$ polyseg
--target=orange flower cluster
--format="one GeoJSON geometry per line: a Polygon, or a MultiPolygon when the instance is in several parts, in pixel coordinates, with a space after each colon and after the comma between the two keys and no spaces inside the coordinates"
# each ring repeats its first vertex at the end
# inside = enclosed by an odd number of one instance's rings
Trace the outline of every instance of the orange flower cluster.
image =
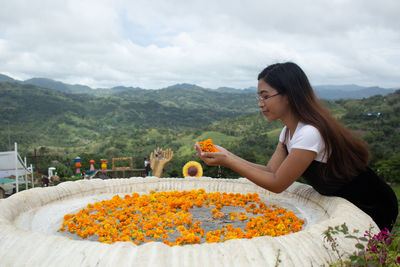
{"type": "Polygon", "coordinates": [[[220,151],[216,149],[213,143],[212,139],[208,139],[204,141],[200,141],[198,142],[202,151],[207,152],[220,152],[220,151]]]}
{"type": "Polygon", "coordinates": [[[161,241],[170,246],[208,242],[222,242],[230,239],[243,238],[250,238],[267,235],[274,236],[286,235],[301,230],[304,221],[296,217],[294,213],[273,205],[268,206],[260,200],[257,193],[252,194],[228,193],[206,193],[204,189],[199,190],[158,192],[152,191],[147,195],[141,195],[134,193],[123,198],[117,195],[110,200],[88,204],[87,207],[74,214],[68,214],[64,216],[64,220],[59,231],[68,231],[77,235],[84,239],[90,236],[98,236],[98,241],[110,244],[119,241],[131,241],[138,245],[146,242],[161,241]],[[201,222],[194,222],[192,215],[189,210],[195,207],[199,208],[204,207],[211,208],[212,216],[215,220],[219,218],[235,220],[247,221],[247,225],[243,230],[239,227],[235,227],[231,224],[226,224],[222,229],[206,232],[201,227],[201,222]],[[249,214],[231,212],[228,216],[220,210],[225,206],[241,207],[249,214]]]}

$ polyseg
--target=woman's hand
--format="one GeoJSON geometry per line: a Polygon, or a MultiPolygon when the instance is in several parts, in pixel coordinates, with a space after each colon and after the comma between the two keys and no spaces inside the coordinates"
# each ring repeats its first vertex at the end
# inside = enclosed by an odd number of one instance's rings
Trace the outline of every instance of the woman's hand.
{"type": "Polygon", "coordinates": [[[227,166],[229,160],[232,156],[232,155],[229,151],[222,147],[217,145],[213,145],[221,152],[203,152],[200,146],[197,141],[194,147],[197,152],[197,154],[203,162],[210,166],[227,166]]]}

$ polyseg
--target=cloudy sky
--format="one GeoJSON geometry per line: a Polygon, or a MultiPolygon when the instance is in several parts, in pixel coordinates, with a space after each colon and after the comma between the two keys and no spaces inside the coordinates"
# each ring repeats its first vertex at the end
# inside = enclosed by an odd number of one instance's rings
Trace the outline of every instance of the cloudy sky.
{"type": "Polygon", "coordinates": [[[175,0],[0,0],[0,73],[22,80],[34,77],[44,77],[74,84],[85,84],[97,89],[120,85],[156,89],[179,83],[190,83],[209,88],[227,87],[244,88],[255,86],[258,73],[269,64],[286,61],[293,61],[300,65],[307,74],[313,85],[332,84],[356,84],[364,86],[400,87],[400,0],[281,0],[203,0],[199,1],[175,0]]]}

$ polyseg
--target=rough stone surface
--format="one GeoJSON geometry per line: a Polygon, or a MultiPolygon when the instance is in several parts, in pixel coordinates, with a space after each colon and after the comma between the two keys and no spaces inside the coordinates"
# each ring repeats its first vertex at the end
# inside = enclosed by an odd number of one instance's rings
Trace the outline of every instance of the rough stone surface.
{"type": "MultiPolygon", "coordinates": [[[[6,199],[0,200],[0,266],[156,266],[275,266],[279,254],[280,266],[320,266],[337,260],[337,256],[324,240],[323,232],[330,226],[335,226],[346,223],[349,229],[359,229],[361,234],[372,226],[376,233],[378,228],[371,218],[352,204],[342,198],[322,196],[306,184],[295,183],[280,194],[274,194],[257,186],[245,179],[215,179],[206,177],[198,178],[160,178],[150,177],[140,178],[100,180],[84,180],[73,182],[66,182],[54,187],[44,188],[36,188],[21,192],[6,199]],[[251,239],[238,239],[220,243],[187,245],[170,247],[160,242],[153,242],[138,246],[130,242],[118,242],[112,245],[86,240],[73,239],[65,234],[57,231],[61,224],[64,214],[78,211],[89,203],[110,198],[116,194],[147,193],[151,190],[160,191],[202,189],[208,192],[257,193],[266,204],[276,204],[292,210],[299,217],[306,221],[304,228],[299,232],[285,236],[275,237],[264,236],[251,239]]],[[[355,250],[355,240],[337,236],[338,249],[346,258],[355,250]]]]}

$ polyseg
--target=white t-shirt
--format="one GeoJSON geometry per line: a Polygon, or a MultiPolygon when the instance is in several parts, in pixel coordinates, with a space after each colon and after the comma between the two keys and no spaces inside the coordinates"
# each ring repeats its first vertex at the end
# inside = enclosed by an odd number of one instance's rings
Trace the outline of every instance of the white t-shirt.
{"type": "Polygon", "coordinates": [[[291,139],[290,138],[290,129],[285,141],[285,135],[287,127],[285,126],[282,130],[280,134],[279,141],[286,145],[288,151],[290,154],[291,149],[294,148],[308,150],[316,152],[318,154],[314,160],[326,163],[327,161],[327,153],[325,153],[325,145],[321,135],[317,128],[311,125],[308,125],[301,122],[298,122],[296,129],[291,139]]]}

